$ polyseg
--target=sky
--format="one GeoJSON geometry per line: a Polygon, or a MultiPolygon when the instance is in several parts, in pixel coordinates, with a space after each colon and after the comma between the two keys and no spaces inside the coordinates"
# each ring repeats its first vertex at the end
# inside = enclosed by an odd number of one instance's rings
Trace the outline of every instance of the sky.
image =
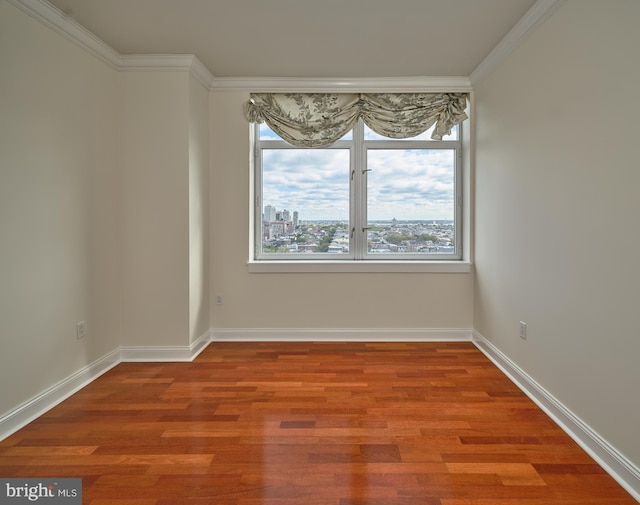
{"type": "MultiPolygon", "coordinates": [[[[367,217],[369,221],[386,220],[454,220],[454,150],[368,149],[367,154],[367,217]]],[[[263,153],[263,206],[270,205],[280,210],[298,211],[300,221],[329,220],[349,220],[349,186],[350,170],[348,149],[265,149],[263,153]]],[[[271,135],[263,125],[261,129],[261,139],[271,135]]],[[[376,135],[372,132],[365,138],[371,138],[376,135]]]]}

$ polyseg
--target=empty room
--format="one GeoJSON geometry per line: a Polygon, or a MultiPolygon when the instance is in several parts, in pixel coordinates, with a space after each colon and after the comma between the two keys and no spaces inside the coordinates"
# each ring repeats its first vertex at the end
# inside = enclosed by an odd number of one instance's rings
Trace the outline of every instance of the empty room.
{"type": "Polygon", "coordinates": [[[640,171],[636,168],[640,75],[640,3],[636,0],[208,0],[0,0],[0,504],[38,502],[103,505],[237,504],[397,505],[625,505],[640,502],[640,333],[634,318],[640,299],[640,274],[626,266],[640,252],[640,171]]]}

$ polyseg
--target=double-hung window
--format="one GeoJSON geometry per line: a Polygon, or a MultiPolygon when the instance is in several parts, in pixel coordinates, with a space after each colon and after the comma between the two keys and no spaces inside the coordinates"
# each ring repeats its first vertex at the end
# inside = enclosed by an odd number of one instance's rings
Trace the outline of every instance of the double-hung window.
{"type": "Polygon", "coordinates": [[[455,124],[441,139],[432,140],[433,127],[417,135],[399,139],[382,136],[358,118],[353,128],[337,140],[324,147],[297,147],[286,141],[265,123],[253,124],[253,256],[252,261],[286,262],[307,261],[357,261],[361,262],[455,260],[462,259],[462,232],[461,127],[455,124]]]}

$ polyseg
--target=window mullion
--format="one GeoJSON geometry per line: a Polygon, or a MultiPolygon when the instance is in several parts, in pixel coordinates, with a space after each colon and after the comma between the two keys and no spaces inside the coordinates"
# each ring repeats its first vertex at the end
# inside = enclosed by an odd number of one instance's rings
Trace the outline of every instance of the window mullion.
{"type": "Polygon", "coordinates": [[[366,253],[366,174],[365,170],[366,166],[366,155],[364,145],[364,127],[362,121],[358,122],[353,131],[354,147],[354,199],[352,203],[352,211],[354,215],[353,224],[354,236],[353,240],[354,250],[354,260],[363,260],[366,253]]]}

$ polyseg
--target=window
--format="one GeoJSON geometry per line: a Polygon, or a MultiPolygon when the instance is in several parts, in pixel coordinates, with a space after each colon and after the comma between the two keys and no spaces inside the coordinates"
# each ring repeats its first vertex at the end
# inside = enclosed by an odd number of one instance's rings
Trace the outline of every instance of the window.
{"type": "Polygon", "coordinates": [[[458,260],[462,258],[461,228],[461,143],[460,127],[456,126],[441,140],[431,140],[431,130],[412,138],[399,140],[384,137],[371,130],[360,120],[352,130],[330,146],[319,148],[299,148],[287,143],[265,124],[254,124],[254,179],[255,183],[253,261],[322,261],[345,260],[365,262],[402,261],[458,260]]]}

